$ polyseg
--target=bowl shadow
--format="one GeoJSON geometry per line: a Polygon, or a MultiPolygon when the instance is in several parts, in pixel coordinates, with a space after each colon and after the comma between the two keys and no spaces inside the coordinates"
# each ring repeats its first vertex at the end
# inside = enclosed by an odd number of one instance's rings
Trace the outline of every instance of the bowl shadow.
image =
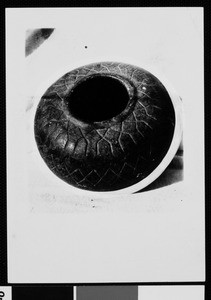
{"type": "Polygon", "coordinates": [[[160,176],[148,186],[141,190],[136,192],[137,193],[153,190],[167,186],[171,185],[178,182],[183,181],[183,151],[182,142],[178,150],[170,164],[168,166],[160,176]]]}

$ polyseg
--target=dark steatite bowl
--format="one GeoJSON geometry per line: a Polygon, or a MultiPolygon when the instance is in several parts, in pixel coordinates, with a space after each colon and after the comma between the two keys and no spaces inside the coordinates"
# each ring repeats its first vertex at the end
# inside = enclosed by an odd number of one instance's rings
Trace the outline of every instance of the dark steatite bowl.
{"type": "Polygon", "coordinates": [[[123,189],[133,185],[143,180],[157,168],[168,152],[174,136],[176,118],[175,111],[171,98],[165,87],[156,77],[146,70],[128,64],[111,62],[90,64],[71,71],[63,76],[48,88],[41,98],[35,116],[34,128],[36,141],[40,154],[50,169],[60,178],[76,188],[102,192],[123,189]]]}

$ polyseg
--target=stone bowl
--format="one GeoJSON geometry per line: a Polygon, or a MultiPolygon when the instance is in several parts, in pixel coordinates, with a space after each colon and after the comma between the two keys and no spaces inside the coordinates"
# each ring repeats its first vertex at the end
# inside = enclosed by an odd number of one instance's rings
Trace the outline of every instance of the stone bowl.
{"type": "Polygon", "coordinates": [[[35,140],[42,158],[51,171],[61,179],[77,189],[94,192],[115,193],[134,192],[142,189],[155,180],[166,168],[173,158],[180,144],[182,132],[181,99],[165,84],[147,70],[130,64],[114,62],[100,62],[83,66],[66,73],[49,87],[42,96],[36,110],[34,122],[35,140]]]}

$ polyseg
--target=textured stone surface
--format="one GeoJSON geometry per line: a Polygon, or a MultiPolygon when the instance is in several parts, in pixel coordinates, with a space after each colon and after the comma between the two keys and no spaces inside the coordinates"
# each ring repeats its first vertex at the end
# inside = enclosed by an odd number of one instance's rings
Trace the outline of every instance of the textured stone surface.
{"type": "Polygon", "coordinates": [[[157,78],[145,70],[127,64],[106,62],[93,64],[76,69],[66,74],[48,88],[42,97],[38,106],[35,118],[35,137],[40,153],[48,166],[55,174],[68,183],[82,189],[101,191],[111,191],[127,187],[142,180],[154,170],[166,155],[172,140],[175,124],[175,116],[171,100],[165,88],[157,78]],[[109,120],[86,122],[82,120],[75,118],[71,111],[71,93],[77,84],[93,75],[100,75],[114,77],[124,84],[128,92],[128,104],[122,112],[109,120]]]}

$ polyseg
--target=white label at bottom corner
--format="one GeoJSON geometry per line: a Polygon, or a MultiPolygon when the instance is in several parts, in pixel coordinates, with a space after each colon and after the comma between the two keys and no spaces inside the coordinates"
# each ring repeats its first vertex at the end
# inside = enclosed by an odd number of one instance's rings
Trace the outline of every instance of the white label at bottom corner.
{"type": "Polygon", "coordinates": [[[0,286],[0,300],[12,300],[12,290],[11,286],[0,286]]]}

